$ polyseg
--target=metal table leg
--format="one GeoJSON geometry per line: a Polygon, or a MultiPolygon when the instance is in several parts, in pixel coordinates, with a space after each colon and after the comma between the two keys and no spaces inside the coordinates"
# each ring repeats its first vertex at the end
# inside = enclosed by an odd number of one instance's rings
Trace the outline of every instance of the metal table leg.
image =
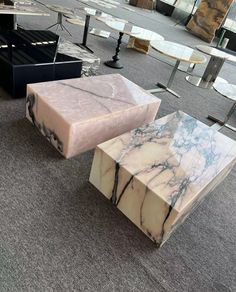
{"type": "Polygon", "coordinates": [[[215,122],[215,124],[211,127],[217,130],[219,130],[223,127],[226,127],[236,132],[236,128],[228,124],[227,123],[234,111],[236,107],[236,102],[234,102],[232,106],[226,116],[224,120],[223,121],[217,118],[210,115],[207,118],[215,122]]]}
{"type": "Polygon", "coordinates": [[[190,63],[187,68],[186,66],[185,66],[181,64],[179,65],[178,70],[186,73],[192,73],[195,68],[196,64],[192,63],[190,63]]]}
{"type": "Polygon", "coordinates": [[[56,33],[59,27],[62,29],[60,30],[64,30],[69,34],[71,35],[69,36],[72,36],[68,29],[63,25],[63,14],[62,12],[58,12],[57,21],[56,23],[48,27],[47,29],[49,29],[55,26],[56,26],[56,33]]]}
{"type": "Polygon", "coordinates": [[[173,69],[170,77],[168,81],[167,85],[163,85],[162,83],[157,83],[157,87],[159,88],[147,90],[149,91],[147,92],[154,93],[160,92],[167,91],[172,94],[178,98],[181,96],[178,94],[170,88],[172,86],[174,78],[178,69],[179,63],[180,65],[180,60],[177,60],[175,65],[173,69]]]}
{"type": "Polygon", "coordinates": [[[123,32],[119,32],[119,37],[117,42],[116,53],[112,58],[114,60],[106,61],[104,64],[109,67],[117,69],[122,69],[123,67],[123,66],[119,61],[120,59],[119,54],[120,50],[120,46],[122,42],[122,38],[124,34],[123,32]]]}
{"type": "Polygon", "coordinates": [[[199,87],[206,89],[208,89],[212,88],[213,83],[215,82],[223,65],[225,61],[225,59],[212,56],[206,68],[202,77],[196,76],[190,76],[190,75],[186,77],[186,80],[193,85],[199,87]]]}
{"type": "Polygon", "coordinates": [[[13,15],[13,22],[14,30],[17,30],[17,25],[18,27],[17,20],[17,15],[13,15]]]}
{"type": "Polygon", "coordinates": [[[89,28],[90,20],[90,15],[87,14],[85,19],[85,23],[83,35],[83,40],[81,44],[78,44],[78,46],[79,46],[86,49],[92,53],[94,53],[87,45],[87,40],[89,28]]]}

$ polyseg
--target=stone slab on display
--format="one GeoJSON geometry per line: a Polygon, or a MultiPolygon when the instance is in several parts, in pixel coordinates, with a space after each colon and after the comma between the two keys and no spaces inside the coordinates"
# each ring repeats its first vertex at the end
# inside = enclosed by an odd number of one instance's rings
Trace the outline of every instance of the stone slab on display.
{"type": "Polygon", "coordinates": [[[233,1],[234,0],[202,0],[198,8],[186,27],[191,33],[197,36],[207,42],[211,43],[215,37],[216,31],[220,26],[225,18],[233,1]]]}

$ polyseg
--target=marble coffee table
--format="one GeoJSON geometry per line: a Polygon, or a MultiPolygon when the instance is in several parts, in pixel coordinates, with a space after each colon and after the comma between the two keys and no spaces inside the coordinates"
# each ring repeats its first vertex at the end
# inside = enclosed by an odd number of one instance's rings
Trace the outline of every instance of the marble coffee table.
{"type": "Polygon", "coordinates": [[[193,76],[191,75],[186,77],[186,80],[193,85],[199,87],[207,89],[211,89],[214,83],[217,79],[221,70],[221,69],[227,59],[228,60],[234,62],[236,62],[236,57],[227,53],[224,52],[216,48],[204,45],[198,45],[197,48],[200,51],[210,56],[211,57],[209,62],[204,72],[202,77],[197,76],[193,76]]]}
{"type": "Polygon", "coordinates": [[[229,124],[228,122],[230,118],[235,111],[236,107],[236,85],[227,83],[219,83],[219,82],[213,84],[213,88],[222,95],[226,98],[229,99],[232,103],[232,104],[225,117],[223,120],[215,117],[211,115],[208,115],[208,119],[209,119],[215,122],[215,124],[211,127],[213,127],[218,130],[222,128],[222,127],[226,127],[235,132],[236,132],[236,128],[229,124]]]}
{"type": "Polygon", "coordinates": [[[197,120],[182,112],[176,112],[142,127],[131,131],[97,146],[90,175],[90,182],[154,242],[160,247],[167,240],[173,231],[177,228],[205,197],[211,191],[226,177],[236,162],[236,142],[209,127],[197,120]]]}
{"type": "Polygon", "coordinates": [[[191,48],[184,45],[173,42],[168,41],[164,41],[152,40],[151,43],[152,48],[159,52],[160,53],[173,59],[177,61],[176,62],[169,79],[166,86],[163,84],[158,82],[157,85],[158,88],[148,90],[150,91],[148,92],[155,93],[165,91],[167,91],[175,96],[179,98],[181,96],[171,89],[172,84],[181,61],[192,64],[201,64],[206,62],[206,58],[201,54],[191,48]]]}
{"type": "Polygon", "coordinates": [[[154,40],[156,40],[160,41],[164,40],[164,37],[157,33],[140,27],[139,30],[140,32],[138,36],[130,34],[128,45],[127,47],[130,48],[134,49],[142,53],[148,54],[150,49],[150,42],[154,40]]]}
{"type": "MultiPolygon", "coordinates": [[[[116,69],[121,69],[124,67],[123,66],[120,61],[119,52],[120,52],[120,48],[124,34],[129,35],[135,36],[139,36],[141,32],[141,28],[133,25],[122,20],[116,20],[111,19],[107,20],[102,21],[110,28],[114,30],[119,32],[119,37],[117,41],[116,51],[114,57],[113,55],[112,60],[106,61],[104,64],[109,67],[116,69]]],[[[103,20],[101,19],[100,19],[101,21],[103,20]]]]}
{"type": "Polygon", "coordinates": [[[130,130],[150,122],[154,120],[161,102],[143,89],[119,74],[106,75],[84,78],[80,78],[33,84],[27,85],[26,112],[26,116],[55,147],[61,154],[67,158],[74,156],[80,153],[94,148],[96,145],[130,130]]]}
{"type": "Polygon", "coordinates": [[[50,14],[49,14],[44,11],[33,5],[24,5],[17,3],[19,4],[15,6],[7,5],[0,3],[0,13],[0,17],[2,17],[1,15],[13,15],[13,26],[16,31],[17,29],[17,17],[18,15],[31,16],[50,16],[50,14]]]}
{"type": "MultiPolygon", "coordinates": [[[[100,10],[87,7],[85,7],[81,9],[76,9],[80,12],[86,13],[85,20],[83,23],[84,28],[83,35],[82,43],[78,44],[81,47],[93,53],[93,50],[88,47],[87,43],[88,33],[89,33],[90,19],[92,17],[107,17],[111,18],[113,17],[105,13],[100,10]]],[[[82,24],[81,20],[79,20],[75,18],[76,19],[67,19],[67,23],[68,22],[75,25],[82,25],[82,24]]],[[[105,31],[104,33],[106,33],[105,31]]]]}

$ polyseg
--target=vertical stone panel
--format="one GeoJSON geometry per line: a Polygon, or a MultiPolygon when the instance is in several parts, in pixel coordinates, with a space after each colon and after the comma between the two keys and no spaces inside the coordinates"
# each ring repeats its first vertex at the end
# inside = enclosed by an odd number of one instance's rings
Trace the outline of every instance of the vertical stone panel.
{"type": "Polygon", "coordinates": [[[196,12],[192,18],[187,25],[187,29],[195,35],[199,37],[205,41],[211,43],[215,36],[215,31],[219,28],[225,17],[228,11],[233,0],[202,0],[196,12]]]}

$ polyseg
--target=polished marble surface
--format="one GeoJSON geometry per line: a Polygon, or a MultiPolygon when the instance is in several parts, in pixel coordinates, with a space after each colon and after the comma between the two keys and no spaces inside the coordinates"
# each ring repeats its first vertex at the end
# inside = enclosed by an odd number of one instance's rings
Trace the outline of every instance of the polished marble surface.
{"type": "Polygon", "coordinates": [[[112,29],[130,35],[132,34],[133,35],[135,34],[136,36],[139,35],[140,32],[135,32],[134,27],[132,24],[124,22],[125,21],[116,21],[113,19],[109,20],[101,18],[97,18],[105,24],[112,29]]]}
{"type": "Polygon", "coordinates": [[[140,40],[144,40],[149,41],[157,39],[158,40],[164,40],[164,37],[157,33],[147,29],[130,24],[127,20],[116,18],[110,15],[106,16],[102,15],[96,18],[96,19],[103,22],[108,26],[113,29],[124,33],[134,37],[138,37],[140,40]]]}
{"type": "Polygon", "coordinates": [[[96,19],[99,20],[103,22],[108,26],[114,30],[118,31],[131,36],[136,37],[142,40],[148,40],[146,41],[157,40],[164,40],[164,36],[163,38],[161,35],[146,29],[136,26],[132,25],[132,24],[125,21],[121,19],[117,19],[111,18],[113,19],[109,19],[102,17],[100,17],[96,19]]]}
{"type": "Polygon", "coordinates": [[[93,16],[98,20],[103,22],[108,21],[117,21],[126,23],[129,21],[118,18],[117,18],[111,15],[106,13],[101,10],[88,7],[85,7],[81,9],[88,15],[93,16]]]}
{"type": "Polygon", "coordinates": [[[110,0],[103,0],[105,1],[99,0],[91,0],[89,1],[95,3],[95,4],[105,8],[111,9],[112,8],[117,8],[117,4],[119,7],[120,3],[119,2],[110,0]]]}
{"type": "Polygon", "coordinates": [[[236,56],[231,55],[220,50],[216,48],[210,46],[204,45],[199,45],[195,47],[200,51],[205,53],[211,56],[217,57],[219,58],[223,58],[231,61],[236,62],[236,56]]]}
{"type": "Polygon", "coordinates": [[[129,22],[126,20],[114,17],[113,16],[108,14],[106,15],[105,16],[103,12],[100,16],[96,16],[96,20],[98,20],[102,22],[111,21],[116,21],[120,22],[127,23],[129,22]]]}
{"type": "Polygon", "coordinates": [[[206,62],[206,57],[191,48],[187,47],[187,46],[172,42],[168,41],[162,41],[154,40],[150,42],[152,47],[153,48],[159,52],[167,56],[178,60],[187,62],[191,63],[200,64],[206,62]]]}
{"type": "Polygon", "coordinates": [[[129,41],[127,47],[128,48],[135,49],[135,50],[145,54],[148,54],[150,49],[150,41],[148,41],[133,37],[134,36],[130,36],[129,41]]]}
{"type": "Polygon", "coordinates": [[[141,40],[151,41],[154,40],[160,40],[158,41],[164,40],[164,37],[157,33],[140,27],[135,26],[134,25],[130,34],[130,36],[136,37],[137,38],[141,40]],[[138,37],[137,35],[138,33],[138,37]]]}
{"type": "Polygon", "coordinates": [[[94,35],[104,38],[109,38],[110,36],[110,32],[94,28],[92,28],[89,33],[93,35],[94,35]]]}
{"type": "Polygon", "coordinates": [[[87,14],[91,16],[95,16],[110,17],[108,16],[113,17],[108,14],[103,12],[103,11],[96,9],[88,7],[84,7],[83,9],[86,13],[87,14]]]}
{"type": "Polygon", "coordinates": [[[231,84],[227,83],[215,83],[213,86],[215,90],[227,98],[228,98],[236,102],[236,85],[231,84]]]}
{"type": "Polygon", "coordinates": [[[84,49],[60,37],[60,41],[58,47],[58,53],[59,53],[70,56],[75,58],[80,59],[83,61],[82,66],[82,77],[86,77],[96,75],[100,65],[100,58],[84,49]]]}
{"type": "Polygon", "coordinates": [[[213,56],[221,58],[225,58],[225,59],[229,58],[229,54],[222,52],[224,51],[219,50],[216,48],[210,46],[204,45],[199,45],[195,47],[202,52],[203,52],[211,56],[213,56]]]}
{"type": "Polygon", "coordinates": [[[85,25],[85,21],[83,19],[77,18],[66,18],[66,22],[67,22],[71,24],[83,26],[85,25]]]}
{"type": "Polygon", "coordinates": [[[157,33],[140,27],[132,25],[132,24],[125,20],[121,19],[119,19],[109,16],[107,17],[102,16],[95,18],[98,20],[103,22],[108,26],[114,30],[121,32],[122,32],[131,36],[136,37],[141,40],[145,40],[149,41],[154,40],[164,40],[164,37],[157,33]]]}
{"type": "Polygon", "coordinates": [[[103,1],[101,0],[82,0],[80,1],[86,3],[91,2],[97,5],[108,9],[117,8],[117,5],[121,5],[120,4],[119,2],[115,2],[113,3],[108,0],[103,1]]]}
{"type": "Polygon", "coordinates": [[[112,74],[93,77],[72,79],[34,84],[27,85],[27,117],[41,132],[64,156],[68,158],[93,148],[98,144],[144,124],[153,121],[155,117],[160,104],[160,100],[148,93],[143,89],[119,74],[112,74]]]}
{"type": "Polygon", "coordinates": [[[140,28],[140,34],[138,34],[138,37],[131,34],[130,35],[129,41],[127,47],[127,48],[131,48],[136,50],[142,53],[148,54],[148,53],[150,49],[150,41],[153,40],[164,40],[164,37],[154,32],[140,28]]]}
{"type": "Polygon", "coordinates": [[[123,19],[117,18],[112,15],[105,13],[104,12],[100,10],[87,7],[84,7],[83,9],[86,13],[88,15],[93,16],[98,20],[103,22],[108,21],[116,21],[121,22],[128,23],[128,21],[123,19]]]}
{"type": "Polygon", "coordinates": [[[49,16],[50,14],[44,11],[33,5],[24,5],[12,6],[8,5],[0,4],[0,14],[4,14],[21,15],[28,15],[45,16],[49,16]]]}
{"type": "Polygon", "coordinates": [[[102,7],[110,9],[113,8],[117,8],[118,5],[119,7],[120,8],[131,11],[135,11],[137,10],[133,9],[130,7],[126,5],[122,5],[120,2],[111,0],[107,0],[103,1],[99,0],[80,0],[81,2],[86,3],[86,4],[90,2],[102,7]]]}
{"type": "MultiPolygon", "coordinates": [[[[201,88],[208,89],[212,89],[216,83],[228,83],[228,81],[220,77],[217,77],[214,82],[210,79],[209,81],[206,81],[203,77],[191,75],[187,76],[186,75],[186,80],[193,85],[201,88]]],[[[213,76],[212,74],[211,76],[213,76]]]]}
{"type": "Polygon", "coordinates": [[[142,127],[138,128],[97,146],[95,153],[90,176],[90,182],[120,210],[138,227],[160,247],[169,237],[173,230],[175,230],[202,200],[210,192],[222,181],[232,168],[236,161],[236,142],[195,119],[182,112],[178,111],[142,127]]]}

